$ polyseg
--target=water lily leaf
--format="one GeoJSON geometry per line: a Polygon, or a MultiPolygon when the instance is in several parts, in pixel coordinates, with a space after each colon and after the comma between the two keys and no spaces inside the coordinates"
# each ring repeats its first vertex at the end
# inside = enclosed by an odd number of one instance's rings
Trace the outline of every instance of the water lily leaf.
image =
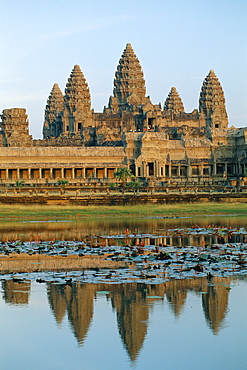
{"type": "Polygon", "coordinates": [[[161,296],[147,296],[147,298],[152,299],[163,299],[163,297],[161,296]]]}

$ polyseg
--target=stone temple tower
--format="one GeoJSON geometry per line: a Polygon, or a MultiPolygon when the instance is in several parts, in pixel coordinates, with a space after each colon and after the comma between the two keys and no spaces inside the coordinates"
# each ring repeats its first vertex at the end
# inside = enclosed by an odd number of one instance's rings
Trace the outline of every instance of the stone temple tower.
{"type": "Polygon", "coordinates": [[[60,125],[59,115],[61,115],[64,109],[64,97],[57,83],[55,83],[52,89],[49,97],[47,101],[47,104],[45,110],[45,117],[43,129],[43,137],[46,138],[51,136],[53,137],[57,137],[61,134],[62,130],[61,123],[60,125]]]}
{"type": "Polygon", "coordinates": [[[218,79],[213,70],[210,70],[209,74],[208,74],[203,82],[200,94],[199,103],[199,110],[202,120],[204,120],[205,126],[209,129],[226,129],[228,126],[228,119],[225,104],[224,92],[218,79]]]}
{"type": "Polygon", "coordinates": [[[175,87],[172,87],[170,92],[164,104],[164,111],[171,115],[184,113],[184,108],[183,103],[175,87]]]}
{"type": "Polygon", "coordinates": [[[63,123],[63,127],[62,131],[64,135],[75,136],[79,136],[83,137],[85,128],[93,125],[92,113],[91,106],[91,98],[89,88],[85,78],[79,66],[80,65],[75,65],[68,79],[65,90],[65,96],[64,100],[65,106],[63,117],[62,119],[63,123]]]}
{"type": "Polygon", "coordinates": [[[113,96],[110,97],[108,106],[109,110],[113,113],[120,113],[123,111],[133,111],[137,105],[144,105],[151,101],[146,96],[146,90],[144,76],[140,63],[134,52],[132,47],[130,43],[127,43],[126,47],[119,61],[115,75],[114,83],[113,96]]]}

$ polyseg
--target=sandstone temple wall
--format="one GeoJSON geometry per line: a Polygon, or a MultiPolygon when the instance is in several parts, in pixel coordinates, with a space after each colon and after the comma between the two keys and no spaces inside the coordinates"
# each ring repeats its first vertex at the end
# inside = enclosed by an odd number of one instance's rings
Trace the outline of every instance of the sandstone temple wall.
{"type": "Polygon", "coordinates": [[[247,128],[236,129],[228,126],[228,120],[223,89],[214,71],[210,70],[202,83],[198,105],[192,112],[186,113],[177,89],[173,86],[163,104],[153,104],[146,94],[145,80],[141,65],[131,45],[127,44],[117,66],[114,80],[113,93],[102,112],[95,112],[91,107],[91,97],[88,85],[79,65],[75,65],[68,79],[64,94],[56,82],[53,86],[45,108],[42,140],[34,140],[29,133],[29,121],[25,108],[16,108],[6,109],[2,112],[0,126],[0,182],[7,184],[19,179],[24,179],[28,182],[42,182],[52,179],[68,178],[72,181],[86,178],[110,180],[118,167],[129,167],[140,182],[159,184],[174,182],[199,183],[226,182],[232,179],[239,180],[247,171],[247,128]]]}

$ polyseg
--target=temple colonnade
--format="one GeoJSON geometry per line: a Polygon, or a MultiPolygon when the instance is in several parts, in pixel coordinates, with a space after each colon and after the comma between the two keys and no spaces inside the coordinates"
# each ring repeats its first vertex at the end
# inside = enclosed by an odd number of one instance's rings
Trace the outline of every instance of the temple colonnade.
{"type": "MultiPolygon", "coordinates": [[[[50,180],[67,179],[73,182],[82,179],[102,179],[109,180],[114,178],[114,172],[120,167],[125,167],[126,165],[115,164],[109,165],[100,164],[76,165],[66,165],[59,163],[45,164],[37,166],[28,164],[29,165],[21,164],[23,165],[10,164],[0,167],[0,182],[21,180],[33,182],[39,181],[41,182],[50,180]]],[[[135,176],[141,179],[148,179],[153,178],[154,180],[165,181],[170,179],[177,180],[188,179],[195,180],[201,178],[225,178],[237,176],[241,176],[244,172],[245,164],[224,162],[209,164],[202,163],[189,165],[178,163],[172,163],[164,164],[157,161],[149,162],[142,161],[141,165],[133,164],[129,166],[135,176]]]]}

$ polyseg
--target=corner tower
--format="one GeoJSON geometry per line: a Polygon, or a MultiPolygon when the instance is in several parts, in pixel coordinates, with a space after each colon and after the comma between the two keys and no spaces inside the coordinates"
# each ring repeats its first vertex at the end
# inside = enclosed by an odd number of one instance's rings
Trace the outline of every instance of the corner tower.
{"type": "Polygon", "coordinates": [[[85,78],[79,66],[80,65],[75,65],[68,79],[65,90],[65,96],[64,100],[65,108],[63,119],[63,134],[76,135],[83,136],[83,132],[84,128],[92,125],[92,121],[91,100],[89,88],[85,78]]]}
{"type": "Polygon", "coordinates": [[[43,129],[43,138],[47,138],[51,136],[55,137],[59,136],[62,131],[62,128],[59,121],[59,117],[62,113],[64,109],[64,97],[57,83],[55,83],[48,98],[45,110],[45,117],[43,129]]]}
{"type": "Polygon", "coordinates": [[[209,74],[204,79],[200,94],[199,103],[199,110],[201,117],[204,121],[207,128],[216,129],[224,129],[228,128],[228,119],[225,104],[224,92],[218,79],[213,70],[210,70],[209,74]]]}

